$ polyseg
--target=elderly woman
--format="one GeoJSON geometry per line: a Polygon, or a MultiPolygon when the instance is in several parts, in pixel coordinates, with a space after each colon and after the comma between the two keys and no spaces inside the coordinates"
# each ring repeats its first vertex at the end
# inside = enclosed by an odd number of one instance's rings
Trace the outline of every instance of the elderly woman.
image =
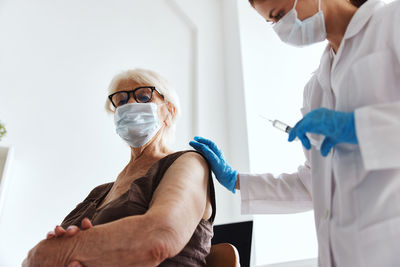
{"type": "Polygon", "coordinates": [[[215,209],[214,189],[209,167],[205,159],[199,154],[193,151],[173,152],[166,146],[173,133],[179,106],[177,96],[162,77],[152,71],[136,69],[126,71],[116,76],[112,81],[109,88],[110,93],[106,109],[114,113],[117,133],[129,144],[131,151],[131,159],[114,182],[101,185],[93,189],[84,201],[75,208],[54,231],[49,233],[48,237],[31,250],[23,265],[28,266],[168,266],[205,266],[205,259],[210,250],[215,209]]]}

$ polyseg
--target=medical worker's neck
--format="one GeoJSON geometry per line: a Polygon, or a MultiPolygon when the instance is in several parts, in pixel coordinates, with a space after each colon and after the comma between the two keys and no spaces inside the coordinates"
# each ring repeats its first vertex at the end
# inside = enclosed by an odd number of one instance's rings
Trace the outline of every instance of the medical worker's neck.
{"type": "Polygon", "coordinates": [[[342,41],[348,26],[352,18],[357,11],[357,7],[353,6],[353,5],[346,1],[325,1],[326,5],[325,12],[325,21],[327,33],[327,38],[331,46],[336,53],[338,50],[342,41]]]}

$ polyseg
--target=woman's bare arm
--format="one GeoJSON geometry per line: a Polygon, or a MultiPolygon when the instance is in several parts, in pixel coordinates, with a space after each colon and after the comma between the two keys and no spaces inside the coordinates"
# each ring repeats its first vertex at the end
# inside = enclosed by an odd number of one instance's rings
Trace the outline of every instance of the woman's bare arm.
{"type": "Polygon", "coordinates": [[[164,241],[170,242],[165,245],[170,249],[169,256],[173,256],[183,249],[186,244],[190,239],[203,216],[208,200],[207,196],[209,172],[207,163],[201,155],[193,152],[189,152],[178,158],[165,174],[163,179],[155,192],[147,214],[153,221],[163,221],[160,227],[170,233],[169,238],[164,241]]]}
{"type": "Polygon", "coordinates": [[[28,258],[31,262],[31,266],[65,266],[73,260],[77,260],[87,267],[96,266],[156,266],[167,258],[172,257],[179,253],[191,238],[204,213],[207,201],[208,167],[204,159],[198,153],[186,153],[177,159],[166,172],[154,195],[148,211],[145,215],[127,217],[107,224],[99,225],[85,231],[79,232],[77,236],[41,241],[28,258]],[[49,264],[44,265],[39,263],[45,259],[49,264]]]}

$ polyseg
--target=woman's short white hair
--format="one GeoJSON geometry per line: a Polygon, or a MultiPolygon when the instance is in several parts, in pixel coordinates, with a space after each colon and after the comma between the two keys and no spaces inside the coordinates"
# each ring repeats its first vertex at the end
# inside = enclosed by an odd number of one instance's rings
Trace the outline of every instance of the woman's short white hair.
{"type": "MultiPolygon", "coordinates": [[[[178,95],[174,89],[166,79],[159,74],[153,71],[139,68],[127,70],[121,72],[115,76],[110,83],[108,89],[109,95],[116,92],[119,84],[122,81],[130,80],[134,81],[139,84],[154,86],[164,97],[165,102],[173,105],[175,109],[175,113],[173,117],[171,117],[172,125],[166,129],[166,134],[165,138],[170,140],[167,142],[171,142],[175,132],[175,126],[177,118],[180,113],[180,107],[178,95]]],[[[115,109],[108,98],[105,106],[107,111],[107,112],[114,113],[115,109]]]]}

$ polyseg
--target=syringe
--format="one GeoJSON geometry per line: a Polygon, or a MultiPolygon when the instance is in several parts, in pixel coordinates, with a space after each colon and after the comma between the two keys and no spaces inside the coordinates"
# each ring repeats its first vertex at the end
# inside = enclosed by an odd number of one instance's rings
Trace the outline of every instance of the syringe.
{"type": "MultiPolygon", "coordinates": [[[[259,116],[266,120],[272,123],[273,127],[277,128],[278,129],[289,134],[292,128],[292,127],[278,120],[272,120],[265,117],[261,115],[259,116]]],[[[319,146],[318,142],[313,139],[310,139],[310,143],[317,149],[319,149],[320,144],[319,146]]],[[[299,140],[297,137],[295,140],[299,140]]]]}
{"type": "Polygon", "coordinates": [[[274,127],[284,132],[289,133],[291,130],[293,128],[288,125],[278,120],[271,120],[261,115],[259,116],[266,120],[272,123],[273,127],[274,127]]]}

